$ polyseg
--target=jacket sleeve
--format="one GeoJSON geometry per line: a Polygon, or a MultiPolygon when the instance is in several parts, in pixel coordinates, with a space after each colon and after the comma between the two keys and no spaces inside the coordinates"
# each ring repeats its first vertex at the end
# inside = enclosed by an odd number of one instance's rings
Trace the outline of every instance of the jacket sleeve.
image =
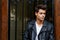
{"type": "Polygon", "coordinates": [[[51,26],[50,35],[49,36],[49,40],[55,40],[54,33],[54,28],[52,24],[51,26]]]}
{"type": "Polygon", "coordinates": [[[29,40],[29,35],[28,37],[29,33],[29,22],[26,27],[26,29],[23,35],[23,40],[29,40]]]}
{"type": "Polygon", "coordinates": [[[23,40],[28,40],[28,31],[25,31],[23,36],[23,40]]]}

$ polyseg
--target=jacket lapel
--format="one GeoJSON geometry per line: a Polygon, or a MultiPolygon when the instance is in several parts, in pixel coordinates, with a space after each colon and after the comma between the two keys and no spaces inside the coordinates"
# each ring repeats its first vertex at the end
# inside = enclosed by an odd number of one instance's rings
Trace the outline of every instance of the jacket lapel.
{"type": "Polygon", "coordinates": [[[32,32],[32,40],[35,40],[36,34],[37,36],[36,29],[35,20],[32,27],[33,31],[32,32]]]}
{"type": "Polygon", "coordinates": [[[42,28],[39,34],[42,32],[47,31],[47,24],[48,26],[47,21],[44,21],[43,27],[42,28]]]}

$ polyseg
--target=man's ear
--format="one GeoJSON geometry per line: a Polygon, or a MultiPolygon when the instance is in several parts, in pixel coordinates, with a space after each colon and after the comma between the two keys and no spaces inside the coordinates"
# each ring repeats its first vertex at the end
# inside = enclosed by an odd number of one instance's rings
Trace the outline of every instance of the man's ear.
{"type": "Polygon", "coordinates": [[[37,14],[37,12],[35,12],[35,17],[37,14]]]}

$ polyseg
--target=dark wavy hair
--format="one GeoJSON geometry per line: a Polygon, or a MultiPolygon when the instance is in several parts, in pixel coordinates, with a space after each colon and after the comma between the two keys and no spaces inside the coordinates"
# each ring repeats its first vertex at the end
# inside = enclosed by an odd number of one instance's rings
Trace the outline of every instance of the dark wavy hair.
{"type": "Polygon", "coordinates": [[[40,9],[47,10],[47,5],[45,4],[40,4],[35,7],[35,12],[38,12],[39,10],[40,9]]]}

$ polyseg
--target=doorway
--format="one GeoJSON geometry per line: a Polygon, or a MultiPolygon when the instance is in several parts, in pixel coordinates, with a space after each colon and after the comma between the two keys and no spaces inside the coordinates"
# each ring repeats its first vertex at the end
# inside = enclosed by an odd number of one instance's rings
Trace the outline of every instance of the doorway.
{"type": "Polygon", "coordinates": [[[34,19],[33,15],[34,16],[33,12],[34,14],[34,7],[38,4],[43,3],[47,4],[47,10],[48,8],[47,14],[48,12],[47,17],[46,19],[52,23],[54,23],[53,19],[54,21],[54,7],[53,9],[54,1],[52,0],[47,0],[49,1],[45,0],[10,0],[10,40],[22,40],[23,38],[23,32],[24,32],[26,27],[27,21],[31,21],[29,20],[34,19]]]}

